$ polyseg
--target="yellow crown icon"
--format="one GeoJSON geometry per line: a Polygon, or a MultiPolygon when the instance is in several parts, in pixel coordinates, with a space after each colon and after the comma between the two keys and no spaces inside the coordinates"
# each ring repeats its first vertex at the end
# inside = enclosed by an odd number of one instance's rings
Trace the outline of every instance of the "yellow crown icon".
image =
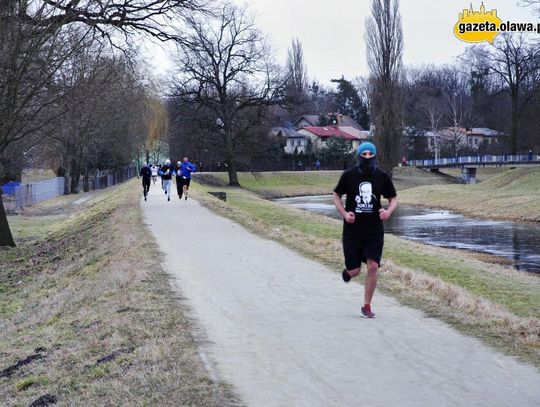
{"type": "Polygon", "coordinates": [[[476,43],[486,41],[492,44],[494,39],[499,33],[499,28],[502,21],[497,15],[496,9],[486,12],[483,2],[482,2],[479,11],[474,11],[472,4],[472,2],[469,10],[463,8],[463,12],[459,14],[459,18],[454,27],[454,33],[456,37],[462,41],[476,43]]]}

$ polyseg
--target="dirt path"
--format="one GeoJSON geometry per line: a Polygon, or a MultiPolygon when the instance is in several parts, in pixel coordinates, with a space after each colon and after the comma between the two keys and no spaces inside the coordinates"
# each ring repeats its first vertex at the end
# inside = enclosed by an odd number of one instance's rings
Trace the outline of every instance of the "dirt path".
{"type": "Polygon", "coordinates": [[[345,285],[338,274],[274,242],[257,237],[238,225],[209,211],[193,200],[179,201],[176,196],[168,203],[160,188],[152,187],[148,203],[142,200],[146,221],[164,253],[165,267],[175,279],[181,293],[192,304],[194,315],[210,342],[203,350],[215,368],[215,374],[235,386],[244,403],[250,406],[465,406],[540,406],[540,372],[534,367],[522,364],[483,345],[479,341],[462,335],[446,325],[419,312],[399,305],[395,300],[377,293],[373,306],[378,318],[371,320],[360,318],[363,285],[354,283],[345,285]]]}

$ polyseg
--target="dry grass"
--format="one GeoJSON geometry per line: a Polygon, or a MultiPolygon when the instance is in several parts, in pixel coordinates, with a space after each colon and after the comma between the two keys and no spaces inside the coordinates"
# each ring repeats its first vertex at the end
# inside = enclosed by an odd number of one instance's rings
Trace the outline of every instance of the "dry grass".
{"type": "Polygon", "coordinates": [[[183,299],[177,297],[160,265],[158,248],[143,225],[140,209],[138,184],[133,181],[93,197],[81,206],[49,202],[43,206],[43,213],[50,213],[51,207],[65,209],[63,216],[49,215],[41,220],[47,227],[39,227],[40,207],[29,210],[25,218],[10,217],[11,225],[25,234],[16,249],[2,250],[0,258],[0,370],[5,373],[0,379],[0,398],[5,405],[26,405],[46,394],[54,395],[62,405],[112,405],[222,406],[235,404],[235,399],[228,385],[211,380],[199,355],[200,336],[183,299]],[[32,354],[38,356],[26,365],[17,366],[32,354]],[[15,367],[9,375],[5,369],[15,367]]]}
{"type": "Polygon", "coordinates": [[[540,222],[540,167],[523,167],[507,170],[491,177],[484,182],[473,185],[452,185],[444,186],[436,185],[419,187],[399,192],[400,203],[446,209],[472,216],[486,218],[530,222],[540,222]]]}
{"type": "MultiPolygon", "coordinates": [[[[387,235],[385,253],[379,286],[382,290],[393,295],[405,304],[421,309],[430,314],[450,323],[463,332],[477,337],[508,354],[517,356],[540,367],[540,281],[537,277],[518,272],[510,267],[486,262],[474,253],[428,246],[387,235]]],[[[340,221],[288,207],[264,200],[245,190],[222,187],[227,193],[227,202],[222,202],[205,192],[216,188],[194,184],[193,195],[209,208],[242,224],[254,232],[278,241],[297,250],[308,257],[325,264],[337,271],[341,270],[343,261],[340,238],[341,226],[340,221]]]]}
{"type": "MultiPolygon", "coordinates": [[[[283,171],[279,172],[271,172],[251,173],[241,172],[237,174],[242,187],[255,193],[267,199],[273,199],[294,196],[331,194],[338,181],[342,171],[283,171]]],[[[412,167],[401,167],[394,170],[394,182],[398,190],[406,189],[424,185],[451,184],[448,178],[433,174],[412,167]]],[[[218,173],[195,174],[195,181],[214,187],[226,186],[228,182],[228,173],[218,173]]]]}

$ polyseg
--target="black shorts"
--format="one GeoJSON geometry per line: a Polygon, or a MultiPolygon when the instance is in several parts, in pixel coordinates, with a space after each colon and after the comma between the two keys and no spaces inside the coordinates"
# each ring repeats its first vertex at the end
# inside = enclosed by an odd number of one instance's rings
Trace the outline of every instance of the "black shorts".
{"type": "Polygon", "coordinates": [[[380,267],[380,265],[384,243],[384,231],[376,231],[361,237],[343,239],[343,248],[345,260],[345,265],[348,270],[352,270],[360,267],[362,262],[367,263],[367,259],[370,259],[376,262],[380,267]]]}
{"type": "Polygon", "coordinates": [[[176,182],[177,180],[177,185],[182,186],[187,185],[185,186],[189,187],[191,179],[189,179],[181,177],[177,177],[176,182]]]}

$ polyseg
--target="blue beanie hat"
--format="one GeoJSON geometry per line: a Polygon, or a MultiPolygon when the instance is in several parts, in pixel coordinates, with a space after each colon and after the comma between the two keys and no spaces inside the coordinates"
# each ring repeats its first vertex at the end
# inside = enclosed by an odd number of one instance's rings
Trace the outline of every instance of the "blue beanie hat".
{"type": "Polygon", "coordinates": [[[358,155],[362,155],[360,154],[365,151],[369,151],[374,155],[376,155],[377,151],[377,150],[374,144],[370,142],[362,142],[358,148],[357,153],[358,155]]]}

